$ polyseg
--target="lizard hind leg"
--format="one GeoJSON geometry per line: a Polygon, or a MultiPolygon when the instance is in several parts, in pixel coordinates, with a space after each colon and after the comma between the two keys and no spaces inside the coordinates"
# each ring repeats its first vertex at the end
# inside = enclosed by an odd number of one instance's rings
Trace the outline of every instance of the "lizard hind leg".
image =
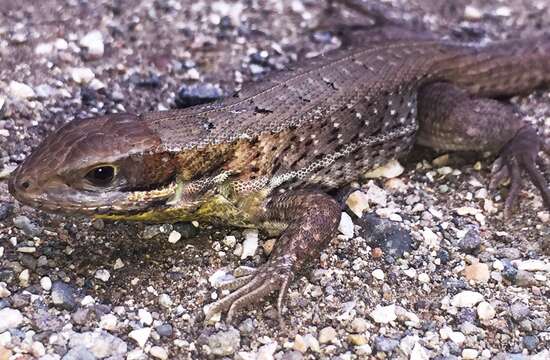
{"type": "Polygon", "coordinates": [[[550,209],[550,190],[542,172],[536,167],[538,154],[543,142],[536,131],[516,114],[511,106],[492,99],[474,98],[465,91],[449,83],[434,83],[426,86],[420,90],[418,104],[418,119],[420,126],[417,141],[420,145],[428,146],[438,150],[490,152],[498,154],[493,170],[490,188],[494,188],[505,179],[510,179],[509,191],[504,204],[504,216],[509,217],[518,199],[522,184],[522,171],[526,172],[530,180],[540,192],[546,206],[550,209]]]}
{"type": "Polygon", "coordinates": [[[278,240],[268,261],[251,274],[234,280],[239,287],[233,292],[211,305],[206,315],[207,319],[219,312],[227,312],[227,322],[230,322],[238,311],[248,306],[259,302],[274,291],[278,291],[277,309],[281,325],[282,309],[287,291],[296,273],[302,269],[310,260],[314,260],[336,233],[341,211],[340,205],[330,196],[321,192],[311,191],[295,191],[277,195],[268,200],[261,221],[278,220],[289,224],[278,240]]]}

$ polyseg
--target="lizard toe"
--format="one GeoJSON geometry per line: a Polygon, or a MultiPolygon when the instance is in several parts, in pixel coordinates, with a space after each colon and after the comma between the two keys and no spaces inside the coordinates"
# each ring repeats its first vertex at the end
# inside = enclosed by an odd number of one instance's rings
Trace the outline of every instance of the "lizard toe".
{"type": "Polygon", "coordinates": [[[510,178],[509,192],[505,199],[504,212],[505,217],[509,218],[515,205],[517,204],[522,186],[522,172],[526,172],[529,179],[539,191],[547,208],[550,209],[550,190],[542,172],[536,166],[539,151],[541,144],[540,138],[532,127],[526,126],[519,131],[514,138],[507,143],[501,151],[499,158],[495,161],[490,188],[494,189],[507,178],[510,178]]]}
{"type": "Polygon", "coordinates": [[[230,323],[237,312],[245,308],[250,305],[258,303],[267,296],[275,291],[279,291],[279,295],[277,304],[279,320],[281,323],[281,308],[289,285],[293,277],[291,270],[287,263],[276,264],[269,262],[250,275],[245,275],[232,281],[229,285],[225,284],[220,288],[236,290],[210,306],[206,316],[208,318],[219,312],[227,312],[227,322],[230,323]]]}

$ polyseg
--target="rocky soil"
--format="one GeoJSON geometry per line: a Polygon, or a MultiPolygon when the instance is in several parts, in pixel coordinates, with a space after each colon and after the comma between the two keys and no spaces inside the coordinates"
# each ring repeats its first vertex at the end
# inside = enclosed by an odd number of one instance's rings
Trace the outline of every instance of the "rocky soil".
{"type": "MultiPolygon", "coordinates": [[[[374,178],[355,185],[340,225],[340,233],[315,263],[292,284],[287,301],[284,329],[279,328],[272,299],[243,313],[230,325],[217,318],[205,321],[203,308],[221,295],[215,287],[238,266],[257,266],[266,260],[274,241],[254,231],[210,228],[207,224],[137,224],[55,216],[21,206],[8,194],[6,181],[0,180],[0,359],[197,359],[202,358],[255,359],[542,359],[550,359],[550,216],[535,188],[528,183],[521,194],[521,206],[509,221],[502,218],[504,188],[495,193],[488,190],[491,159],[462,154],[438,154],[418,148],[410,157],[384,170],[391,178],[374,178]]],[[[4,179],[51,130],[75,118],[122,111],[143,112],[185,106],[229,94],[248,81],[260,81],[265,74],[283,69],[298,58],[314,56],[340,44],[340,40],[325,31],[311,31],[325,19],[322,0],[132,0],[128,1],[22,0],[15,2],[3,1],[0,19],[0,179],[4,179]]],[[[525,37],[550,29],[550,4],[545,0],[457,1],[390,0],[393,18],[415,19],[440,36],[482,43],[505,38],[525,37]]],[[[511,100],[548,140],[550,136],[550,92],[542,90],[511,100]]],[[[344,10],[345,23],[368,21],[360,15],[344,10]]]]}

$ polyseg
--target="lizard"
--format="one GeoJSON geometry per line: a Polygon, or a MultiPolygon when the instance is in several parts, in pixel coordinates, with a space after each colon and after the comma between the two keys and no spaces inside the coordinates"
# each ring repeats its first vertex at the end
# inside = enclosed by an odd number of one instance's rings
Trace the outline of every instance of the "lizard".
{"type": "Polygon", "coordinates": [[[441,150],[464,150],[489,151],[497,154],[497,168],[493,175],[493,184],[510,177],[510,190],[504,204],[504,214],[509,216],[519,196],[523,171],[539,190],[546,207],[550,208],[550,192],[543,174],[536,164],[543,139],[508,105],[493,99],[527,92],[550,83],[550,36],[493,43],[482,47],[410,34],[354,43],[318,57],[301,61],[256,83],[250,83],[234,95],[212,103],[181,109],[137,114],[119,113],[74,120],[47,137],[13,173],[8,182],[9,191],[20,202],[45,211],[117,220],[157,222],[198,221],[221,226],[254,227],[279,237],[266,263],[226,285],[232,292],[211,305],[206,316],[226,311],[228,323],[238,311],[278,291],[277,310],[280,317],[288,288],[296,274],[318,256],[336,234],[342,207],[329,193],[359,178],[367,171],[408,153],[415,143],[441,150]]]}

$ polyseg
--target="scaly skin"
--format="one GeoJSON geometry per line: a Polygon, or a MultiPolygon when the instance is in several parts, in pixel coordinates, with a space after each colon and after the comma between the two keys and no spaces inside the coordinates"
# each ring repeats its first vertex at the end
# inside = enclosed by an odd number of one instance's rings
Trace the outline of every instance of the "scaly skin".
{"type": "Polygon", "coordinates": [[[103,218],[142,221],[199,221],[222,225],[257,227],[280,237],[268,262],[254,272],[229,285],[237,291],[211,306],[208,316],[220,311],[228,311],[229,320],[235,312],[275,291],[279,291],[278,306],[280,312],[286,291],[295,273],[316,256],[335,234],[341,210],[337,202],[326,193],[359,178],[361,174],[408,152],[417,138],[422,144],[445,150],[466,149],[500,152],[502,166],[512,177],[512,192],[506,206],[507,213],[517,197],[521,168],[526,170],[550,207],[548,187],[535,163],[540,144],[537,133],[528,128],[506,105],[474,96],[505,96],[530,90],[550,82],[550,39],[545,37],[475,48],[422,37],[415,39],[408,33],[405,40],[393,39],[354,46],[296,65],[293,69],[273,75],[261,83],[251,84],[239,94],[209,105],[158,113],[110,115],[72,122],[51,135],[14,173],[9,182],[10,191],[20,202],[49,211],[85,214],[103,218]]]}

